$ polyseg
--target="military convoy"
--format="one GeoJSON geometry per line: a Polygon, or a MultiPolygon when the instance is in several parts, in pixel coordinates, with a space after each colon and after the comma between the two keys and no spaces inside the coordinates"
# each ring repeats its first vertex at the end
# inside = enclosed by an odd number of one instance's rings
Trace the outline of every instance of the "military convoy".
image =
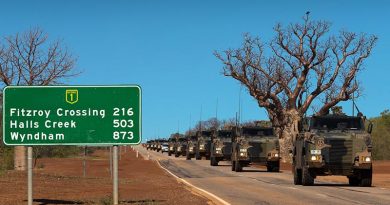
{"type": "Polygon", "coordinates": [[[294,144],[294,149],[292,150],[293,158],[293,166],[292,170],[294,177],[294,184],[299,185],[313,185],[316,176],[333,175],[340,175],[347,176],[349,180],[349,184],[353,186],[371,186],[372,182],[372,158],[371,156],[372,148],[371,136],[372,126],[371,122],[365,130],[364,116],[355,117],[342,114],[330,114],[332,115],[307,117],[302,120],[300,132],[294,144]]]}
{"type": "MultiPolygon", "coordinates": [[[[334,113],[321,116],[304,117],[299,123],[299,132],[293,141],[293,147],[291,151],[293,180],[294,184],[308,186],[313,185],[316,176],[337,175],[347,176],[350,186],[372,186],[372,147],[371,132],[373,126],[371,122],[367,123],[365,117],[360,113],[356,116],[348,116],[342,113],[334,113]]],[[[165,143],[169,157],[173,154],[177,157],[184,155],[188,161],[195,157],[198,161],[204,158],[210,161],[210,166],[218,166],[220,161],[231,161],[231,171],[242,172],[244,167],[256,164],[266,166],[268,172],[280,172],[280,152],[279,141],[272,127],[260,123],[252,126],[236,126],[231,129],[198,131],[185,137],[178,134],[171,136],[168,141],[162,140],[148,140],[145,146],[147,150],[159,150],[161,143],[165,143]]]]}
{"type": "Polygon", "coordinates": [[[210,156],[210,165],[213,166],[218,166],[219,161],[229,161],[231,160],[232,146],[232,131],[230,130],[220,130],[213,132],[213,133],[211,137],[210,156]]]}

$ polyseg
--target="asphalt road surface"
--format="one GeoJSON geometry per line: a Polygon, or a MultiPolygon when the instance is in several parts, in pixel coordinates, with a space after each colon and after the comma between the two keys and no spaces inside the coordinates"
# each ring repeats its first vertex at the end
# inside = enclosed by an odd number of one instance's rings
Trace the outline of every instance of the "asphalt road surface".
{"type": "Polygon", "coordinates": [[[232,172],[230,163],[226,162],[219,162],[220,166],[214,167],[210,166],[209,160],[187,160],[183,157],[175,158],[173,155],[168,157],[167,153],[162,154],[154,151],[148,151],[140,146],[135,147],[143,156],[149,156],[154,160],[159,160],[160,164],[178,177],[181,178],[195,186],[205,190],[217,196],[230,204],[253,204],[257,205],[268,204],[314,204],[319,205],[326,204],[330,204],[334,205],[339,204],[352,204],[356,205],[363,204],[390,204],[390,189],[375,187],[351,187],[347,184],[340,184],[329,182],[316,180],[314,186],[299,186],[293,184],[291,171],[282,171],[279,173],[269,173],[264,169],[259,168],[245,167],[243,172],[232,172]]]}

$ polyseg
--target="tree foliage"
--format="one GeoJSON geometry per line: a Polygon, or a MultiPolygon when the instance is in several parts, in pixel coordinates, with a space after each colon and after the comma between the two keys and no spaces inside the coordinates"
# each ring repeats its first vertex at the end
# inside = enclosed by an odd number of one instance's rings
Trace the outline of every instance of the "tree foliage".
{"type": "Polygon", "coordinates": [[[373,146],[373,156],[375,160],[390,160],[390,110],[386,110],[382,112],[380,117],[378,117],[371,119],[373,121],[374,125],[373,131],[372,134],[373,140],[372,138],[373,146]]]}

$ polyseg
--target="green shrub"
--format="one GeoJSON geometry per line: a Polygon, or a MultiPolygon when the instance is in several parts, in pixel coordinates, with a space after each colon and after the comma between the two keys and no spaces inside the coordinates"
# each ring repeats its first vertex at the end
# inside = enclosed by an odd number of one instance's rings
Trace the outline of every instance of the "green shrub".
{"type": "Polygon", "coordinates": [[[380,117],[378,117],[371,119],[374,125],[372,134],[373,152],[373,158],[376,160],[389,160],[390,158],[390,110],[386,110],[382,112],[380,117]]]}

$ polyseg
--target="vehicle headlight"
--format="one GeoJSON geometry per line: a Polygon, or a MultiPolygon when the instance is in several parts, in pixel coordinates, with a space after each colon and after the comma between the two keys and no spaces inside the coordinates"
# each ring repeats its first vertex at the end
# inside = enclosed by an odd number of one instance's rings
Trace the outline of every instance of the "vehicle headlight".
{"type": "Polygon", "coordinates": [[[190,146],[189,151],[193,151],[193,148],[191,147],[190,146]]]}
{"type": "Polygon", "coordinates": [[[241,151],[240,156],[245,156],[245,154],[246,153],[242,152],[241,151]]]}
{"type": "Polygon", "coordinates": [[[366,162],[371,162],[371,157],[369,156],[365,156],[367,157],[363,157],[363,161],[366,162]]]}
{"type": "Polygon", "coordinates": [[[181,147],[178,147],[177,150],[180,151],[181,149],[181,147]]]}
{"type": "Polygon", "coordinates": [[[279,157],[279,154],[278,153],[274,153],[273,156],[275,157],[279,157]]]}
{"type": "Polygon", "coordinates": [[[310,161],[321,161],[321,156],[319,155],[312,155],[310,159],[312,160],[310,161]]]}

